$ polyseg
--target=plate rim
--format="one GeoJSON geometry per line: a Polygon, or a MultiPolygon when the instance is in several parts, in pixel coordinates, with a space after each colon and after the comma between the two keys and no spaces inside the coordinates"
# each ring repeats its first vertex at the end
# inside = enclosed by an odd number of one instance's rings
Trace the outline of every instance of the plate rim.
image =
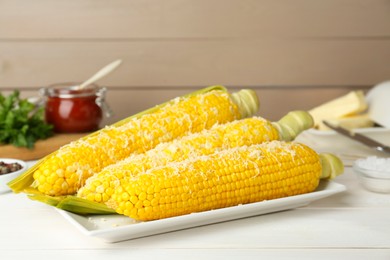
{"type": "MultiPolygon", "coordinates": [[[[55,209],[62,216],[86,236],[98,238],[110,243],[133,239],[175,231],[206,225],[213,224],[266,214],[301,207],[309,204],[314,201],[345,191],[346,187],[344,185],[331,181],[322,180],[318,188],[313,192],[270,200],[263,201],[235,206],[190,214],[158,220],[137,223],[102,229],[89,229],[76,219],[87,219],[92,216],[82,216],[56,208],[55,209]]],[[[94,215],[95,218],[107,216],[108,215],[94,215]]],[[[123,218],[127,218],[125,215],[123,218]]]]}

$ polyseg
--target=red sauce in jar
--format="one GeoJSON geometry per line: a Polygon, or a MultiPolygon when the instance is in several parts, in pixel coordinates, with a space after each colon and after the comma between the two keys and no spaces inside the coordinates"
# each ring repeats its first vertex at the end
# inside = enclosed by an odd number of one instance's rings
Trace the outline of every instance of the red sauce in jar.
{"type": "Polygon", "coordinates": [[[81,90],[77,89],[76,84],[71,85],[67,84],[58,84],[45,89],[46,102],[45,109],[45,113],[46,121],[54,126],[54,132],[71,133],[88,132],[97,130],[102,119],[102,109],[99,105],[104,101],[104,91],[106,90],[95,85],[93,85],[81,90]]]}

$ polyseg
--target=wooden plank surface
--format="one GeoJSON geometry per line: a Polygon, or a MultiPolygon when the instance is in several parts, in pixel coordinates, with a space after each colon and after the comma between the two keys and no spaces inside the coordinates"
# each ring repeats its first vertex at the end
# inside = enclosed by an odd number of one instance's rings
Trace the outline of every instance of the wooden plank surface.
{"type": "MultiPolygon", "coordinates": [[[[112,244],[108,244],[87,236],[66,220],[49,206],[23,198],[15,198],[13,194],[5,194],[0,201],[0,205],[11,212],[0,215],[1,223],[6,223],[11,220],[19,225],[2,225],[2,234],[8,234],[8,237],[1,235],[0,251],[16,251],[21,248],[26,251],[55,249],[68,250],[93,250],[114,249],[119,251],[127,249],[150,250],[155,248],[188,249],[210,248],[243,249],[280,249],[293,248],[298,249],[309,248],[326,249],[331,248],[340,250],[365,248],[378,249],[389,249],[390,227],[386,222],[390,215],[387,203],[383,202],[383,207],[367,208],[355,207],[350,205],[339,208],[332,207],[324,208],[315,208],[307,207],[247,218],[173,232],[112,244]],[[60,245],[57,239],[53,239],[53,234],[62,234],[60,245]],[[17,234],[23,234],[22,240],[17,234]],[[14,203],[16,208],[11,207],[14,203]]],[[[371,197],[375,199],[375,193],[371,197]]]]}
{"type": "MultiPolygon", "coordinates": [[[[15,259],[55,257],[60,260],[69,257],[82,256],[86,259],[106,259],[110,257],[127,260],[129,256],[142,256],[146,259],[154,259],[158,256],[162,259],[199,259],[199,257],[218,259],[253,259],[262,256],[274,259],[340,259],[363,260],[371,257],[382,260],[389,259],[390,253],[390,227],[387,223],[390,216],[388,194],[381,194],[365,191],[359,183],[351,168],[347,166],[345,174],[338,177],[336,181],[346,186],[346,192],[331,196],[297,209],[194,228],[112,244],[107,244],[87,236],[67,221],[50,206],[28,199],[22,194],[13,194],[9,193],[1,195],[0,208],[4,209],[0,215],[1,230],[0,239],[0,250],[5,258],[15,259]]],[[[322,149],[319,144],[315,149],[322,149]]],[[[356,152],[352,148],[350,152],[356,152]]]]}
{"type": "Polygon", "coordinates": [[[51,250],[30,250],[16,251],[7,250],[2,252],[3,257],[7,259],[22,260],[26,258],[26,254],[31,259],[39,259],[46,258],[60,260],[66,260],[76,258],[99,260],[105,260],[109,257],[115,256],[119,260],[126,260],[125,255],[146,260],[153,260],[157,259],[166,260],[178,259],[195,260],[202,259],[225,260],[234,259],[249,260],[261,258],[264,259],[291,259],[310,260],[314,259],[319,260],[339,259],[348,260],[366,260],[371,258],[377,260],[388,260],[390,257],[390,249],[355,249],[357,248],[349,249],[330,248],[322,249],[315,248],[295,249],[276,248],[270,249],[264,249],[242,248],[238,249],[232,248],[206,248],[196,249],[154,248],[146,250],[141,250],[132,248],[118,249],[112,249],[108,248],[94,251],[78,249],[76,250],[61,250],[57,249],[51,250]]]}
{"type": "Polygon", "coordinates": [[[388,79],[390,64],[390,39],[381,41],[361,39],[352,41],[346,40],[273,40],[225,41],[221,40],[129,41],[105,42],[52,42],[48,41],[36,42],[0,42],[0,87],[32,87],[45,86],[58,82],[83,81],[103,66],[118,58],[123,59],[123,65],[116,71],[99,82],[104,85],[120,87],[137,86],[185,87],[192,86],[204,86],[216,84],[242,86],[275,86],[302,85],[309,86],[372,85],[388,79]]]}
{"type": "Polygon", "coordinates": [[[21,89],[24,95],[35,94],[38,89],[53,83],[85,80],[103,66],[115,59],[122,58],[124,63],[117,71],[98,82],[109,88],[108,101],[116,113],[114,117],[103,122],[109,124],[161,102],[192,90],[215,84],[220,84],[235,88],[252,87],[262,96],[262,115],[274,121],[290,110],[297,108],[307,109],[354,89],[363,88],[367,90],[375,84],[389,79],[390,53],[390,0],[329,0],[325,1],[299,0],[294,1],[284,0],[212,0],[184,1],[178,0],[156,1],[114,0],[109,2],[102,0],[59,1],[41,0],[0,0],[0,92],[21,89]]]}
{"type": "Polygon", "coordinates": [[[324,1],[300,0],[291,1],[287,0],[276,1],[272,0],[202,0],[192,1],[170,0],[161,1],[145,0],[141,1],[131,0],[113,0],[109,2],[102,0],[56,1],[44,0],[1,0],[0,5],[0,39],[106,39],[153,38],[188,38],[273,37],[390,37],[390,2],[386,0],[328,0],[324,1]]]}
{"type": "Polygon", "coordinates": [[[291,259],[310,260],[314,259],[319,260],[339,259],[348,260],[366,260],[371,258],[377,260],[388,260],[390,257],[390,249],[358,249],[354,248],[350,249],[339,249],[329,248],[325,249],[307,248],[298,250],[296,249],[284,249],[280,248],[274,249],[259,249],[211,248],[185,249],[180,250],[169,248],[158,248],[145,250],[141,250],[132,248],[127,249],[104,249],[96,251],[86,250],[68,250],[64,251],[60,250],[37,250],[13,251],[7,250],[1,254],[7,259],[25,259],[27,254],[31,259],[54,258],[57,260],[65,260],[73,258],[78,258],[100,260],[104,260],[113,255],[117,257],[116,259],[125,260],[124,254],[130,255],[134,258],[141,258],[145,260],[164,259],[185,259],[189,260],[208,259],[220,260],[237,259],[247,260],[256,259],[260,257],[264,259],[291,259]],[[122,253],[123,257],[118,258],[122,253]]]}

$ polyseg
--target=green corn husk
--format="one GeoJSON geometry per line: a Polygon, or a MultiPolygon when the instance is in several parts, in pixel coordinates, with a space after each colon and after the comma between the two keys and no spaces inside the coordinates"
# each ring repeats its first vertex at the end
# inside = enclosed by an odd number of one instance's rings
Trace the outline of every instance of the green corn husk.
{"type": "Polygon", "coordinates": [[[106,205],[95,202],[90,201],[74,196],[68,196],[56,205],[57,208],[67,211],[82,215],[100,215],[117,214],[114,210],[107,207],[106,205]]]}
{"type": "Polygon", "coordinates": [[[86,200],[72,195],[55,197],[50,196],[41,194],[29,194],[28,197],[32,200],[41,202],[57,208],[78,214],[83,215],[98,215],[117,214],[114,210],[107,207],[106,205],[86,200]]]}
{"type": "Polygon", "coordinates": [[[49,205],[52,206],[56,207],[64,198],[63,196],[55,197],[49,196],[42,194],[28,194],[28,198],[29,198],[32,200],[41,202],[49,205]]]}

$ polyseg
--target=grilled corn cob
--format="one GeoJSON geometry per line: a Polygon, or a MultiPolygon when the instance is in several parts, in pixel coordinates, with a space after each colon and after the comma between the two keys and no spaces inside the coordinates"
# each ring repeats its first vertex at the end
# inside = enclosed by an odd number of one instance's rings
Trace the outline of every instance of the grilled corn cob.
{"type": "Polygon", "coordinates": [[[162,143],[153,149],[141,154],[133,154],[129,157],[117,163],[104,168],[101,172],[89,178],[86,183],[78,192],[77,196],[83,198],[96,202],[107,202],[113,193],[126,178],[133,178],[139,173],[151,168],[158,167],[173,161],[181,161],[193,157],[201,155],[208,155],[220,150],[246,145],[257,144],[267,141],[276,140],[282,140],[289,141],[293,139],[301,132],[313,126],[313,120],[309,113],[302,111],[294,111],[289,113],[277,122],[273,123],[260,117],[255,117],[238,120],[224,124],[219,124],[215,125],[210,129],[206,129],[201,132],[182,137],[166,143],[162,143]]]}
{"type": "Polygon", "coordinates": [[[319,185],[319,178],[339,174],[343,171],[342,162],[336,157],[329,155],[323,159],[307,146],[301,144],[274,141],[266,143],[229,149],[207,156],[200,156],[180,162],[174,162],[163,166],[152,168],[129,179],[118,188],[109,200],[108,205],[116,210],[119,214],[123,214],[137,220],[148,221],[215,209],[306,193],[313,191],[319,185]],[[332,167],[326,166],[331,163],[332,167]]]}
{"type": "Polygon", "coordinates": [[[139,117],[133,117],[118,125],[107,127],[91,135],[63,147],[53,154],[44,159],[33,172],[34,182],[32,186],[38,189],[41,193],[54,196],[73,194],[82,186],[87,178],[98,172],[104,167],[127,157],[132,153],[139,153],[144,152],[154,147],[159,143],[168,141],[192,132],[198,132],[217,123],[223,123],[234,120],[243,116],[248,116],[257,111],[257,101],[252,91],[244,90],[231,95],[224,90],[215,90],[187,97],[178,98],[139,117]],[[252,102],[249,107],[239,108],[235,102],[245,102],[240,99],[248,100],[251,96],[252,102]]]}

